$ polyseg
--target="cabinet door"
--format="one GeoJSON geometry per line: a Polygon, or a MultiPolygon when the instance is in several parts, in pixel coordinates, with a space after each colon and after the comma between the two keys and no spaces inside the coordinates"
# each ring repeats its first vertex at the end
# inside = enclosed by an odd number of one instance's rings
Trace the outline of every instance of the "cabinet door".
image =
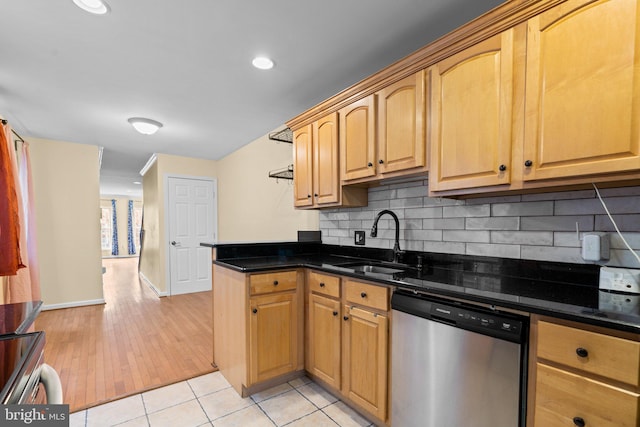
{"type": "Polygon", "coordinates": [[[313,166],[313,180],[314,198],[316,204],[339,203],[339,190],[338,123],[338,117],[337,113],[332,113],[314,123],[313,130],[314,151],[313,166]]]}
{"type": "Polygon", "coordinates": [[[432,191],[480,187],[510,183],[512,126],[514,99],[512,85],[514,66],[514,30],[512,29],[473,46],[429,68],[431,89],[430,122],[431,141],[429,186],[432,191]]]}
{"type": "Polygon", "coordinates": [[[377,93],[378,107],[378,172],[383,173],[399,171],[426,166],[426,145],[424,120],[425,108],[425,72],[421,71],[383,89],[377,93]]]}
{"type": "Polygon", "coordinates": [[[368,177],[376,175],[375,154],[375,95],[371,95],[339,110],[340,122],[340,143],[341,149],[342,181],[368,177]]]}
{"type": "Polygon", "coordinates": [[[388,337],[388,320],[386,316],[357,308],[344,307],[343,352],[343,365],[342,369],[343,381],[342,392],[356,403],[382,420],[386,420],[387,413],[388,337]]]}
{"type": "Polygon", "coordinates": [[[304,127],[293,132],[294,168],[294,206],[299,207],[310,206],[313,204],[312,193],[312,169],[313,165],[312,128],[311,124],[304,127]]]}
{"type": "Polygon", "coordinates": [[[570,0],[528,21],[525,141],[524,152],[526,163],[532,166],[525,168],[525,180],[580,176],[640,169],[640,31],[637,0],[570,0]]]}
{"type": "Polygon", "coordinates": [[[297,364],[297,338],[298,334],[297,313],[297,301],[295,293],[283,293],[250,298],[250,313],[249,362],[250,368],[249,381],[251,385],[282,374],[295,371],[297,364]]]}
{"type": "Polygon", "coordinates": [[[310,294],[309,303],[309,339],[308,370],[334,388],[340,389],[341,343],[341,330],[340,301],[314,294],[310,294]]]}

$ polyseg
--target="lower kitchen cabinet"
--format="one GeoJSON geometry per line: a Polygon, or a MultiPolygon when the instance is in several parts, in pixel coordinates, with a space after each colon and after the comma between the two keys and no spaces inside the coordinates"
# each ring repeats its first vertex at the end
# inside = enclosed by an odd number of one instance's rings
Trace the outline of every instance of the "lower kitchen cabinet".
{"type": "Polygon", "coordinates": [[[389,290],[386,286],[357,281],[350,278],[310,271],[307,277],[307,347],[305,367],[310,376],[317,380],[345,400],[381,423],[386,423],[388,418],[389,328],[389,290]]]}
{"type": "Polygon", "coordinates": [[[341,383],[341,330],[340,301],[326,296],[311,294],[309,297],[308,320],[310,326],[308,336],[308,351],[306,365],[307,371],[319,378],[332,388],[340,389],[341,383]]]}
{"type": "Polygon", "coordinates": [[[535,361],[532,365],[534,374],[530,379],[535,386],[534,396],[530,401],[529,413],[533,416],[533,427],[579,426],[586,427],[637,427],[640,423],[640,390],[639,386],[640,344],[635,336],[624,337],[614,331],[585,327],[555,320],[533,316],[532,324],[537,336],[532,336],[533,357],[535,361]]]}
{"type": "Polygon", "coordinates": [[[213,272],[213,313],[214,363],[236,391],[244,397],[256,392],[292,378],[302,373],[304,368],[303,338],[304,307],[302,303],[303,293],[304,273],[300,270],[279,271],[263,273],[247,274],[214,265],[213,272]]]}
{"type": "Polygon", "coordinates": [[[299,331],[297,315],[298,311],[297,294],[290,292],[284,292],[271,295],[264,295],[250,298],[250,325],[249,330],[250,384],[258,383],[296,370],[298,361],[297,338],[299,331]]]}
{"type": "Polygon", "coordinates": [[[388,320],[387,316],[363,309],[351,306],[344,306],[344,319],[342,368],[343,378],[342,393],[352,401],[382,420],[386,420],[387,416],[388,342],[388,320]]]}

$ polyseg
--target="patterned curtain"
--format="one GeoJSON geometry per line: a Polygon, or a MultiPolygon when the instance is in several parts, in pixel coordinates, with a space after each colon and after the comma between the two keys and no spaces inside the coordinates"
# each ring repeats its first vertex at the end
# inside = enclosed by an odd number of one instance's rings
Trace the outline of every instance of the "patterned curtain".
{"type": "Polygon", "coordinates": [[[112,250],[111,255],[115,256],[119,255],[118,230],[117,225],[116,200],[112,198],[111,202],[112,206],[112,250]]]}
{"type": "Polygon", "coordinates": [[[133,200],[128,200],[128,223],[127,227],[128,249],[128,254],[133,256],[136,252],[133,231],[133,200]]]}

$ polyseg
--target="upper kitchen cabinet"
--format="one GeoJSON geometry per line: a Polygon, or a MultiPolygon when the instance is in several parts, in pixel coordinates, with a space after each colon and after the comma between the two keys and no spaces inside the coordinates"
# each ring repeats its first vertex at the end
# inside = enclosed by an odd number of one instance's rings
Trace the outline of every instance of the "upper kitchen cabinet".
{"type": "Polygon", "coordinates": [[[529,20],[527,42],[526,115],[524,149],[524,181],[635,171],[640,170],[640,26],[638,20],[638,0],[570,0],[529,20]]]}
{"type": "Polygon", "coordinates": [[[375,158],[376,153],[375,146],[376,142],[375,127],[376,106],[374,94],[346,106],[340,110],[340,142],[342,158],[342,181],[372,177],[376,175],[375,158]]]}
{"type": "Polygon", "coordinates": [[[312,125],[310,124],[298,130],[293,131],[294,157],[294,207],[305,207],[314,205],[312,196],[313,190],[313,166],[312,125]]]}
{"type": "Polygon", "coordinates": [[[425,106],[425,71],[419,71],[345,107],[340,110],[341,124],[340,142],[343,161],[341,180],[347,182],[361,182],[426,171],[425,106]]]}
{"type": "Polygon", "coordinates": [[[431,85],[430,124],[430,136],[431,144],[429,182],[430,191],[437,191],[478,187],[492,185],[509,184],[511,175],[511,152],[514,103],[513,78],[515,63],[514,47],[516,31],[511,29],[471,47],[436,64],[429,69],[431,85]]]}
{"type": "Polygon", "coordinates": [[[313,207],[337,206],[343,204],[350,206],[355,206],[366,204],[366,195],[363,202],[363,189],[347,189],[342,193],[339,178],[338,114],[334,112],[320,119],[293,132],[294,152],[294,207],[313,207]]]}
{"type": "Polygon", "coordinates": [[[385,174],[413,169],[426,166],[425,111],[425,71],[421,71],[388,86],[377,93],[378,105],[378,173],[385,174]]]}

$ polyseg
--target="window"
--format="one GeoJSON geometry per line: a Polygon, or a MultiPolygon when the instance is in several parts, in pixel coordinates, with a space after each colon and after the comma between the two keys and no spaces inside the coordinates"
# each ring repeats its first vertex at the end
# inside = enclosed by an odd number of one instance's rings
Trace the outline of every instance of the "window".
{"type": "Polygon", "coordinates": [[[104,251],[111,251],[112,247],[112,215],[111,208],[107,208],[103,207],[101,210],[101,249],[104,251]]]}
{"type": "Polygon", "coordinates": [[[133,212],[133,225],[134,243],[136,251],[139,255],[140,252],[140,237],[142,222],[143,209],[140,207],[134,207],[133,212]]]}

